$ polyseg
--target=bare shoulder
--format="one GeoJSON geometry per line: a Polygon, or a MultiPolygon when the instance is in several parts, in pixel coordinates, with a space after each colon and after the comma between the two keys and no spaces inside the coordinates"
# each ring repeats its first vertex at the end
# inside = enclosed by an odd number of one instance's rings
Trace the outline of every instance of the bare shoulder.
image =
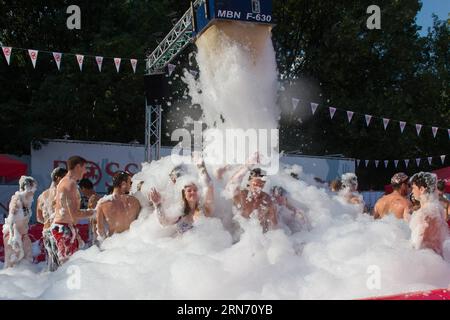
{"type": "Polygon", "coordinates": [[[140,207],[140,204],[138,200],[135,196],[131,195],[126,195],[127,202],[132,205],[139,205],[140,207]]]}

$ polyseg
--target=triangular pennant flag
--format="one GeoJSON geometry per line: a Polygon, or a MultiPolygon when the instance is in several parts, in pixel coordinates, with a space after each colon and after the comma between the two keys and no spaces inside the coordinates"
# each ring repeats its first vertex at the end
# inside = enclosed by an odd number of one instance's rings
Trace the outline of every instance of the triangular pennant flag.
{"type": "Polygon", "coordinates": [[[96,56],[95,59],[98,66],[99,72],[101,72],[102,67],[103,57],[101,56],[96,56]]]}
{"type": "Polygon", "coordinates": [[[371,160],[365,160],[365,166],[368,167],[368,165],[370,161],[371,160]]]}
{"type": "Polygon", "coordinates": [[[2,50],[8,65],[10,65],[10,59],[12,52],[12,47],[3,47],[2,45],[2,50]]]}
{"type": "Polygon", "coordinates": [[[416,124],[416,129],[418,137],[419,136],[422,128],[422,125],[420,124],[416,124]]]}
{"type": "Polygon", "coordinates": [[[438,132],[438,127],[432,127],[432,129],[433,137],[436,138],[437,130],[438,132]]]}
{"type": "Polygon", "coordinates": [[[442,155],[440,156],[442,164],[442,166],[445,162],[446,155],[442,155]]]}
{"type": "Polygon", "coordinates": [[[409,161],[411,160],[407,159],[404,159],[406,169],[407,167],[408,169],[409,161]]]}
{"type": "Polygon", "coordinates": [[[356,160],[357,164],[357,167],[359,167],[360,161],[362,161],[358,159],[356,160]]]}
{"type": "Polygon", "coordinates": [[[432,165],[432,157],[428,157],[428,159],[427,157],[429,165],[432,165]]]}
{"type": "Polygon", "coordinates": [[[62,53],[57,52],[53,52],[53,56],[58,69],[59,71],[60,69],[61,61],[62,57],[62,53]]]}
{"type": "Polygon", "coordinates": [[[195,78],[197,76],[198,72],[194,70],[190,70],[190,72],[195,78]]]}
{"type": "Polygon", "coordinates": [[[384,164],[387,169],[389,162],[389,160],[384,160],[384,164]]]}
{"type": "Polygon", "coordinates": [[[421,158],[416,158],[416,163],[418,168],[420,166],[421,158]]]}
{"type": "Polygon", "coordinates": [[[332,107],[329,107],[330,117],[332,120],[334,116],[334,115],[336,111],[336,108],[332,107]]]}
{"type": "Polygon", "coordinates": [[[76,58],[79,65],[80,71],[82,71],[82,67],[84,59],[84,55],[76,54],[76,58]]]}
{"type": "Polygon", "coordinates": [[[38,54],[38,50],[34,50],[28,49],[28,52],[34,68],[35,68],[38,54]]]}
{"type": "Polygon", "coordinates": [[[116,67],[117,73],[119,72],[121,62],[121,58],[114,58],[114,63],[116,67]]]}
{"type": "Polygon", "coordinates": [[[136,73],[136,69],[138,60],[136,59],[130,59],[130,61],[133,71],[133,73],[136,73]]]}
{"type": "Polygon", "coordinates": [[[292,99],[293,110],[295,111],[298,105],[300,100],[296,98],[292,98],[292,99]]]}
{"type": "Polygon", "coordinates": [[[369,126],[372,118],[372,115],[367,115],[366,113],[365,118],[367,126],[369,126]]]}
{"type": "MultiPolygon", "coordinates": [[[[311,108],[313,116],[314,115],[319,105],[320,104],[315,103],[311,103],[311,108]]],[[[450,128],[449,130],[449,138],[450,136],[450,128]]]]}
{"type": "Polygon", "coordinates": [[[176,67],[176,65],[170,64],[169,64],[168,63],[168,68],[169,78],[175,69],[176,67]]]}
{"type": "Polygon", "coordinates": [[[450,138],[450,129],[448,129],[448,130],[449,140],[450,138]]]}
{"type": "Polygon", "coordinates": [[[406,125],[406,122],[402,121],[398,122],[400,123],[400,128],[402,134],[404,130],[406,125]]]}
{"type": "Polygon", "coordinates": [[[352,117],[353,119],[354,112],[352,111],[347,111],[348,122],[351,123],[352,117]]]}
{"type": "Polygon", "coordinates": [[[375,160],[375,167],[378,168],[379,164],[379,160],[375,160]]]}
{"type": "Polygon", "coordinates": [[[384,118],[383,119],[384,129],[386,130],[388,125],[390,121],[390,119],[384,118]]]}
{"type": "Polygon", "coordinates": [[[395,169],[396,168],[397,168],[399,161],[400,160],[394,160],[395,169]]]}

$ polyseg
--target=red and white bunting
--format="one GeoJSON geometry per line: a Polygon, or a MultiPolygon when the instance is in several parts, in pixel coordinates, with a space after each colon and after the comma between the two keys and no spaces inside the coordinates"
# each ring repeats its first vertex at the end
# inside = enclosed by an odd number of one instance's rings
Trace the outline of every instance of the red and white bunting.
{"type": "Polygon", "coordinates": [[[121,60],[121,58],[114,58],[114,63],[118,74],[120,68],[121,60]]]}
{"type": "Polygon", "coordinates": [[[440,156],[442,164],[443,166],[445,162],[446,155],[442,155],[440,156]]]}
{"type": "Polygon", "coordinates": [[[358,168],[361,160],[359,159],[358,159],[356,160],[357,166],[358,168]]]}
{"type": "Polygon", "coordinates": [[[12,47],[3,47],[2,45],[2,50],[8,65],[10,65],[10,59],[12,52],[12,47]]]}
{"type": "Polygon", "coordinates": [[[438,127],[432,127],[432,129],[433,137],[436,138],[437,130],[438,132],[438,127]]]}
{"type": "Polygon", "coordinates": [[[84,55],[78,54],[76,54],[76,58],[80,69],[80,71],[82,71],[82,67],[84,59],[84,55]]]}
{"type": "Polygon", "coordinates": [[[397,168],[399,161],[400,160],[394,160],[395,169],[396,168],[397,168]]]}
{"type": "Polygon", "coordinates": [[[390,121],[390,119],[384,118],[383,119],[383,123],[385,131],[386,130],[388,125],[390,121]]]}
{"type": "Polygon", "coordinates": [[[293,110],[295,111],[300,101],[300,100],[296,98],[292,98],[292,102],[293,110]]]}
{"type": "Polygon", "coordinates": [[[347,111],[347,115],[348,121],[350,124],[353,117],[354,113],[353,111],[347,111]]]}
{"type": "Polygon", "coordinates": [[[38,50],[36,50],[28,49],[28,52],[34,68],[35,68],[38,55],[38,50]]]}
{"type": "Polygon", "coordinates": [[[368,165],[370,161],[371,160],[365,160],[365,166],[368,167],[368,165]]]}
{"type": "Polygon", "coordinates": [[[59,71],[60,69],[61,61],[62,57],[62,53],[58,52],[53,52],[53,56],[58,69],[59,71]]]}
{"type": "Polygon", "coordinates": [[[130,61],[133,71],[133,73],[136,73],[136,69],[138,60],[136,59],[130,59],[130,61]]]}
{"type": "Polygon", "coordinates": [[[174,71],[176,67],[176,65],[172,64],[168,64],[168,69],[169,77],[171,76],[174,71]]]}
{"type": "Polygon", "coordinates": [[[336,108],[332,107],[329,107],[330,118],[333,119],[334,116],[336,111],[336,108]]]}
{"type": "Polygon", "coordinates": [[[365,115],[366,125],[369,126],[372,118],[372,115],[367,115],[367,114],[365,115]]]}
{"type": "Polygon", "coordinates": [[[101,72],[102,67],[103,57],[101,56],[96,56],[95,59],[98,66],[99,72],[101,72]]]}
{"type": "Polygon", "coordinates": [[[422,125],[420,124],[416,124],[416,131],[418,136],[420,136],[421,128],[422,130],[422,125]]]}
{"type": "Polygon", "coordinates": [[[387,169],[389,162],[389,160],[384,160],[384,164],[387,169]]]}
{"type": "Polygon", "coordinates": [[[404,130],[406,125],[406,122],[402,121],[399,122],[400,126],[401,133],[403,133],[404,130]]]}
{"type": "MultiPolygon", "coordinates": [[[[314,115],[319,105],[320,104],[315,103],[311,103],[311,108],[313,116],[314,115]]],[[[450,136],[450,128],[449,130],[449,138],[450,136]]]]}
{"type": "Polygon", "coordinates": [[[427,157],[429,165],[432,165],[432,157],[428,157],[428,159],[427,157]]]}
{"type": "Polygon", "coordinates": [[[404,159],[405,166],[407,169],[410,161],[409,159],[404,159]]]}
{"type": "Polygon", "coordinates": [[[378,168],[379,164],[379,160],[375,160],[374,163],[375,161],[375,167],[378,168]]]}
{"type": "Polygon", "coordinates": [[[415,159],[416,161],[417,167],[420,167],[421,158],[417,158],[415,159]]]}

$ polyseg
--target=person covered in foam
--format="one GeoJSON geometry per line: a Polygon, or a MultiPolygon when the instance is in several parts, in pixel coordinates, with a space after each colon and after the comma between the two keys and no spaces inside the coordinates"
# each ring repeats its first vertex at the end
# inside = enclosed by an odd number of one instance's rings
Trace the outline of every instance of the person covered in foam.
{"type": "Polygon", "coordinates": [[[362,196],[358,191],[358,181],[357,176],[353,173],[344,173],[341,178],[342,187],[338,194],[344,201],[350,204],[357,205],[361,207],[361,212],[366,212],[367,210],[365,203],[362,196]]]}
{"type": "Polygon", "coordinates": [[[278,222],[284,226],[288,227],[289,231],[293,233],[300,231],[305,228],[309,231],[311,230],[311,226],[309,221],[305,214],[299,209],[294,206],[289,200],[287,191],[283,187],[279,186],[274,186],[271,191],[271,194],[274,202],[277,207],[278,222]]]}
{"type": "Polygon", "coordinates": [[[255,168],[251,169],[252,165],[259,163],[260,159],[259,160],[260,155],[256,153],[235,173],[226,186],[228,193],[232,195],[235,208],[240,215],[247,219],[249,219],[254,213],[259,221],[264,232],[266,232],[277,227],[278,223],[277,218],[277,210],[274,202],[269,194],[263,191],[266,181],[266,174],[259,168],[255,168]],[[241,188],[242,180],[249,173],[247,188],[243,189],[241,188]]]}
{"type": "Polygon", "coordinates": [[[28,234],[29,222],[34,195],[37,189],[37,183],[33,177],[25,176],[21,176],[19,183],[19,190],[11,198],[8,215],[3,226],[3,238],[5,254],[5,261],[4,268],[14,267],[23,260],[30,262],[32,262],[32,248],[31,241],[28,234]]]}
{"type": "Polygon", "coordinates": [[[58,166],[51,173],[51,186],[39,196],[37,201],[36,216],[38,222],[43,224],[43,228],[42,232],[44,248],[45,248],[47,265],[48,271],[55,271],[58,265],[56,244],[51,232],[51,227],[55,214],[56,192],[57,187],[62,178],[67,174],[67,170],[58,166]]]}
{"type": "Polygon", "coordinates": [[[415,249],[431,249],[442,256],[443,254],[443,244],[448,234],[448,227],[447,227],[445,210],[439,202],[437,191],[437,175],[427,172],[419,172],[412,176],[410,180],[412,187],[412,191],[416,199],[420,201],[420,210],[414,211],[410,219],[409,224],[411,231],[411,243],[415,249]]]}
{"type": "Polygon", "coordinates": [[[193,228],[193,225],[196,220],[201,217],[210,217],[213,215],[214,207],[214,189],[212,181],[207,171],[204,161],[198,153],[194,152],[193,157],[194,164],[196,164],[200,178],[206,186],[204,201],[201,201],[200,192],[196,180],[186,175],[180,175],[186,171],[176,171],[180,174],[175,175],[173,171],[171,177],[172,182],[178,186],[182,186],[181,192],[182,206],[182,215],[175,218],[171,218],[167,216],[162,205],[162,198],[159,192],[154,188],[152,188],[149,194],[149,198],[153,205],[159,221],[161,225],[165,226],[172,225],[176,225],[177,233],[182,234],[193,228]]]}

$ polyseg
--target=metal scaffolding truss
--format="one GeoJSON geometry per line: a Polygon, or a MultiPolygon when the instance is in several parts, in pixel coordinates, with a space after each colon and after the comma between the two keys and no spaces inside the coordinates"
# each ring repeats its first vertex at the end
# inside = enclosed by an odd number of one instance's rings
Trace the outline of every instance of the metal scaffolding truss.
{"type": "Polygon", "coordinates": [[[169,63],[173,59],[192,41],[194,35],[193,20],[193,13],[195,8],[202,4],[206,0],[197,0],[192,4],[190,8],[175,25],[173,28],[161,42],[158,46],[147,58],[146,66],[148,75],[149,74],[162,71],[169,63]]]}
{"type": "Polygon", "coordinates": [[[145,162],[149,162],[153,160],[157,160],[160,159],[161,135],[161,105],[147,105],[147,99],[146,101],[146,114],[145,137],[146,141],[145,146],[145,162]]]}

